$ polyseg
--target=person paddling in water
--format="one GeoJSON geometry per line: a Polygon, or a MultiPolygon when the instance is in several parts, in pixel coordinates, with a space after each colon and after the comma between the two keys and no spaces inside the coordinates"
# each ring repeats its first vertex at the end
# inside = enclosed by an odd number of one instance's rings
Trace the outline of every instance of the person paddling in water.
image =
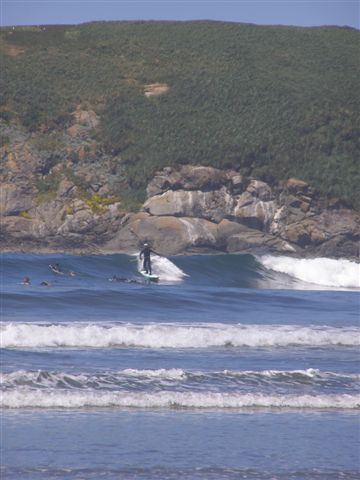
{"type": "Polygon", "coordinates": [[[148,274],[152,275],[151,257],[151,253],[155,254],[156,255],[160,255],[149,247],[149,245],[146,241],[143,246],[143,248],[140,253],[140,261],[143,257],[143,270],[144,270],[146,274],[148,274]]]}
{"type": "Polygon", "coordinates": [[[50,264],[49,267],[54,273],[62,274],[64,273],[63,271],[60,267],[59,263],[54,263],[56,264],[50,264]]]}

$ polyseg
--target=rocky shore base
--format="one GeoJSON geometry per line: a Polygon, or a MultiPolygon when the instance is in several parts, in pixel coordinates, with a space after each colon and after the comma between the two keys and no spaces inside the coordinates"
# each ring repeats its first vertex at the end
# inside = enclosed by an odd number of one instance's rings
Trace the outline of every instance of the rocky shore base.
{"type": "Polygon", "coordinates": [[[3,251],[95,253],[136,252],[146,239],[157,252],[167,255],[205,253],[269,253],[299,256],[317,256],[358,258],[360,239],[360,214],[338,199],[325,199],[304,181],[292,178],[283,184],[272,187],[265,182],[254,179],[245,179],[235,171],[224,171],[209,167],[185,165],[177,169],[166,168],[155,176],[147,188],[147,199],[139,213],[128,213],[122,210],[120,202],[103,200],[96,205],[77,197],[77,187],[66,178],[61,182],[54,198],[36,205],[35,198],[36,192],[26,187],[26,183],[14,184],[5,184],[1,190],[1,233],[0,240],[3,251]]]}

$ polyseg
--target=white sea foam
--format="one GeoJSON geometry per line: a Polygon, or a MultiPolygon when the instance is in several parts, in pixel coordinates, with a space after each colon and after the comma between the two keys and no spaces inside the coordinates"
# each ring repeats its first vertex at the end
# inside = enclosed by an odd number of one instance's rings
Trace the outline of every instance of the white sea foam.
{"type": "Polygon", "coordinates": [[[127,376],[136,377],[141,377],[158,379],[177,380],[181,380],[186,378],[186,374],[184,370],[180,369],[159,369],[155,370],[145,369],[126,369],[119,373],[127,376]]]}
{"type": "Polygon", "coordinates": [[[360,288],[360,264],[355,262],[344,259],[333,259],[325,258],[303,259],[280,256],[262,256],[259,259],[266,268],[289,275],[307,283],[331,287],[346,288],[360,288]]]}
{"type": "Polygon", "coordinates": [[[130,324],[105,325],[101,324],[55,324],[5,323],[0,327],[1,337],[1,347],[6,348],[54,348],[58,347],[77,348],[135,347],[152,348],[203,348],[226,347],[276,347],[299,346],[360,346],[360,328],[350,327],[335,328],[331,327],[305,327],[290,325],[281,326],[275,325],[237,325],[215,324],[148,324],[144,325],[130,324]]]}
{"type": "Polygon", "coordinates": [[[0,386],[11,387],[22,385],[47,387],[55,387],[59,385],[68,386],[78,386],[85,385],[88,380],[94,380],[95,377],[90,377],[85,374],[77,374],[73,375],[68,373],[57,372],[37,371],[31,371],[20,370],[12,372],[0,374],[0,386]]]}
{"type": "MultiPolygon", "coordinates": [[[[152,273],[158,275],[161,282],[179,282],[183,280],[188,275],[167,258],[155,255],[153,255],[151,260],[152,264],[152,273]]],[[[141,270],[142,268],[142,261],[138,258],[138,269],[141,270]]]]}
{"type": "Polygon", "coordinates": [[[274,370],[252,371],[241,371],[223,370],[225,375],[237,377],[256,376],[270,378],[292,377],[299,376],[297,377],[312,378],[321,377],[325,375],[317,369],[310,368],[305,370],[291,370],[287,371],[279,370],[274,370]]]}
{"type": "Polygon", "coordinates": [[[259,379],[279,380],[293,383],[302,382],[305,380],[322,380],[331,381],[332,379],[350,381],[360,381],[360,374],[356,373],[346,373],[324,372],[317,369],[310,368],[303,370],[274,370],[252,371],[240,371],[224,370],[223,373],[227,376],[245,379],[255,377],[259,379]]]}
{"type": "Polygon", "coordinates": [[[120,371],[108,372],[102,372],[97,374],[77,373],[74,374],[62,372],[51,372],[43,370],[33,371],[19,370],[7,373],[0,373],[0,385],[4,387],[12,387],[28,385],[28,386],[55,387],[61,386],[62,387],[78,388],[89,387],[100,387],[104,386],[109,387],[118,385],[120,382],[124,382],[130,378],[138,381],[147,380],[170,380],[177,381],[186,379],[186,373],[181,369],[163,369],[151,370],[125,369],[120,371]]]}
{"type": "Polygon", "coordinates": [[[145,381],[146,385],[149,380],[160,381],[164,380],[177,382],[195,379],[197,382],[214,378],[218,379],[237,378],[244,382],[248,379],[281,380],[290,383],[306,380],[329,380],[333,379],[359,381],[360,373],[347,373],[323,372],[317,369],[295,370],[286,370],[240,371],[234,370],[212,371],[187,371],[174,369],[127,369],[116,371],[93,373],[82,373],[50,372],[45,370],[31,371],[21,370],[5,373],[0,373],[0,386],[8,388],[17,388],[18,386],[49,387],[84,388],[82,387],[96,388],[116,386],[129,379],[141,382],[145,381]]]}
{"type": "Polygon", "coordinates": [[[0,405],[4,408],[84,408],[88,407],[147,408],[188,408],[205,409],[209,408],[222,409],[263,408],[318,409],[360,409],[360,396],[344,394],[340,395],[277,395],[229,393],[202,392],[173,392],[167,391],[152,393],[142,393],[87,391],[63,391],[55,390],[49,391],[22,389],[23,390],[5,391],[2,395],[0,405]]]}

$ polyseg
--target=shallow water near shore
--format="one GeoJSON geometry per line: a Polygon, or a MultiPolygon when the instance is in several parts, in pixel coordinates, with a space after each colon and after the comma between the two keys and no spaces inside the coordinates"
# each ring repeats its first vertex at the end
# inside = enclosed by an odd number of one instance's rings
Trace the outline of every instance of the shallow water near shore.
{"type": "Polygon", "coordinates": [[[138,273],[138,259],[124,255],[92,256],[3,254],[1,260],[2,321],[1,330],[2,478],[21,479],[297,479],[359,479],[360,409],[360,305],[359,264],[346,260],[312,259],[304,260],[281,257],[235,255],[153,258],[153,268],[160,278],[159,284],[149,283],[138,273]],[[51,273],[48,264],[60,263],[61,274],[51,273]],[[21,284],[25,276],[30,277],[30,285],[21,284]]]}

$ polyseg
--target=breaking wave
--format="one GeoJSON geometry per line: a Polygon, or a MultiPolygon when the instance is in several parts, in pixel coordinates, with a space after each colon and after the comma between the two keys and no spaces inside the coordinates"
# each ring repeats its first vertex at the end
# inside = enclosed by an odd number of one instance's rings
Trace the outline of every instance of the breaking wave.
{"type": "MultiPolygon", "coordinates": [[[[162,283],[170,282],[170,283],[183,281],[182,280],[189,275],[184,272],[170,260],[164,257],[158,256],[156,255],[152,257],[152,273],[158,275],[162,283]]],[[[138,256],[137,260],[138,264],[138,270],[140,271],[142,267],[142,262],[138,256]]]]}
{"type": "Polygon", "coordinates": [[[302,259],[279,256],[264,256],[259,258],[260,262],[268,269],[285,274],[305,282],[317,285],[332,287],[353,288],[360,288],[360,264],[344,259],[317,258],[309,259],[302,259]]]}
{"type": "Polygon", "coordinates": [[[294,325],[256,325],[196,324],[186,325],[177,323],[169,324],[114,324],[110,325],[77,323],[51,324],[16,323],[5,323],[0,327],[1,337],[1,347],[6,348],[97,348],[120,347],[184,349],[191,348],[248,347],[279,347],[300,346],[321,347],[326,346],[351,347],[360,346],[360,327],[344,327],[340,328],[325,326],[318,326],[305,327],[294,325]]]}
{"type": "MultiPolygon", "coordinates": [[[[299,258],[266,255],[257,257],[248,254],[208,255],[182,256],[168,258],[152,255],[153,272],[159,276],[161,284],[187,284],[200,286],[209,285],[225,287],[272,289],[308,289],[312,287],[332,289],[360,289],[360,264],[346,259],[314,258],[299,258]]],[[[53,287],[87,289],[92,292],[110,288],[108,280],[115,277],[121,281],[142,284],[146,283],[145,279],[140,275],[141,263],[138,257],[126,255],[86,256],[62,256],[60,261],[64,271],[75,271],[75,277],[59,276],[49,270],[48,265],[59,261],[59,257],[4,254],[3,262],[4,277],[11,284],[19,286],[23,275],[31,276],[31,288],[25,291],[29,292],[45,280],[53,287]]],[[[111,288],[118,288],[120,284],[112,283],[111,288]]]]}
{"type": "Polygon", "coordinates": [[[256,385],[265,384],[269,382],[280,382],[284,384],[294,385],[308,383],[316,385],[319,381],[322,384],[329,382],[344,382],[350,385],[359,383],[360,373],[345,373],[323,372],[318,369],[294,370],[284,371],[280,370],[244,371],[223,370],[219,371],[187,371],[178,368],[162,369],[153,370],[149,369],[126,369],[118,371],[95,373],[77,373],[53,372],[44,370],[32,371],[21,370],[0,374],[0,385],[4,388],[15,388],[25,386],[34,388],[99,389],[104,388],[108,389],[121,387],[138,383],[148,387],[149,382],[160,383],[165,381],[169,386],[171,382],[176,386],[194,381],[200,386],[209,382],[224,384],[228,382],[237,385],[243,385],[247,382],[256,381],[256,385]]]}
{"type": "Polygon", "coordinates": [[[360,396],[344,394],[336,395],[275,395],[230,393],[198,392],[171,392],[165,391],[153,393],[145,393],[82,391],[61,391],[57,390],[49,391],[24,389],[20,390],[3,392],[0,405],[4,408],[84,408],[94,407],[99,408],[113,407],[118,408],[153,408],[178,409],[184,408],[197,409],[242,409],[246,408],[307,409],[358,409],[360,405],[360,396]]]}

